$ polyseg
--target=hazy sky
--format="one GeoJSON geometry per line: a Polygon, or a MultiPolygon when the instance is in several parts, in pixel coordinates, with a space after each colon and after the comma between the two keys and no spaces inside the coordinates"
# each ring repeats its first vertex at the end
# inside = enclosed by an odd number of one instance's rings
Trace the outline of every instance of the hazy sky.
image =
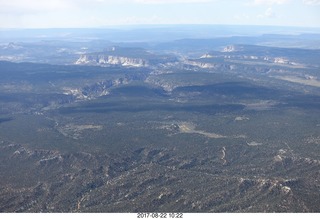
{"type": "Polygon", "coordinates": [[[41,28],[64,27],[103,27],[113,25],[148,24],[228,24],[261,25],[297,26],[312,27],[320,27],[320,0],[0,0],[0,28],[41,28]]]}

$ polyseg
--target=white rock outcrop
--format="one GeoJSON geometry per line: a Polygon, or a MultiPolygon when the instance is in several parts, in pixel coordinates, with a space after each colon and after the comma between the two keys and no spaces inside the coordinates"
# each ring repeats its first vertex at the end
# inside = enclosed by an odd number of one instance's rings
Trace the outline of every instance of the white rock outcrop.
{"type": "Polygon", "coordinates": [[[93,55],[83,54],[85,55],[81,55],[79,59],[75,62],[75,64],[80,65],[119,65],[131,67],[144,67],[148,66],[148,64],[146,60],[138,58],[123,57],[119,56],[103,55],[93,55]]]}

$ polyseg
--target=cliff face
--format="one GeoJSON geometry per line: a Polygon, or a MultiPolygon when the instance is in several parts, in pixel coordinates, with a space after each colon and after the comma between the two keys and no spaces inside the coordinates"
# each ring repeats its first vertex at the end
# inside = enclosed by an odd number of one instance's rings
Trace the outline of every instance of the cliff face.
{"type": "Polygon", "coordinates": [[[75,64],[82,65],[86,64],[89,65],[117,65],[133,67],[147,67],[149,63],[145,60],[140,58],[134,58],[118,56],[105,55],[101,54],[93,55],[83,54],[85,55],[81,55],[79,59],[75,62],[75,64]]]}

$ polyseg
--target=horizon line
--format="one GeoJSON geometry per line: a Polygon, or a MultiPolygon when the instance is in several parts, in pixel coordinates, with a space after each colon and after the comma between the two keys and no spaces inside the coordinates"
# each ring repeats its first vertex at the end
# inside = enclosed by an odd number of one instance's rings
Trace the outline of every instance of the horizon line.
{"type": "Polygon", "coordinates": [[[207,24],[203,23],[195,24],[189,23],[191,24],[121,24],[109,25],[93,27],[6,27],[4,28],[0,27],[0,30],[39,30],[44,29],[42,30],[49,29],[112,29],[128,27],[146,27],[150,28],[155,27],[165,27],[184,26],[212,26],[212,27],[216,26],[237,27],[258,27],[279,28],[288,28],[309,29],[319,29],[320,31],[320,26],[299,26],[277,25],[267,25],[245,24],[207,24]]]}

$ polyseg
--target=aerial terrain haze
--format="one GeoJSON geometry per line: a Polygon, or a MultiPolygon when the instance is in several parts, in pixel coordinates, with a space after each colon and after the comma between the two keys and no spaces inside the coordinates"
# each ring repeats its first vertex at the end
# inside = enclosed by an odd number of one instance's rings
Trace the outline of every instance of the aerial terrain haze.
{"type": "Polygon", "coordinates": [[[128,213],[147,212],[238,213],[253,212],[320,213],[320,22],[319,12],[320,2],[316,0],[295,0],[199,1],[133,0],[105,1],[73,0],[59,1],[12,0],[0,2],[0,212],[8,213],[17,212],[81,212],[128,213]]]}

